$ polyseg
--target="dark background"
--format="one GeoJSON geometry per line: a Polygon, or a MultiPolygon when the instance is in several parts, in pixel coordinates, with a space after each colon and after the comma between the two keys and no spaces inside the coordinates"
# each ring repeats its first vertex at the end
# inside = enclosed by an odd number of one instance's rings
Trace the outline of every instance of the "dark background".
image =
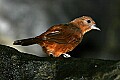
{"type": "Polygon", "coordinates": [[[31,53],[35,55],[41,56],[45,56],[42,51],[39,45],[35,45],[27,47],[15,46],[12,45],[12,44],[14,40],[37,36],[45,31],[51,26],[56,24],[65,23],[66,23],[78,17],[80,17],[84,15],[90,16],[94,19],[101,31],[92,30],[86,34],[85,35],[82,42],[73,50],[70,54],[75,57],[89,58],[104,59],[112,59],[110,60],[120,59],[120,42],[119,44],[120,38],[120,34],[119,36],[120,30],[120,0],[0,0],[0,44],[2,44],[10,46],[16,48],[20,51],[31,53]]]}

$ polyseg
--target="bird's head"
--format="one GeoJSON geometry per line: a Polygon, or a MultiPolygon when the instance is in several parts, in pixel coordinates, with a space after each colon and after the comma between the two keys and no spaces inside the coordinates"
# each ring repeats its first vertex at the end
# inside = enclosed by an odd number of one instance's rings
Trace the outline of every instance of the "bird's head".
{"type": "Polygon", "coordinates": [[[97,26],[96,28],[96,24],[92,18],[87,16],[83,16],[79,18],[77,18],[70,22],[72,23],[81,29],[82,33],[84,34],[89,31],[93,29],[100,30],[97,26]]]}

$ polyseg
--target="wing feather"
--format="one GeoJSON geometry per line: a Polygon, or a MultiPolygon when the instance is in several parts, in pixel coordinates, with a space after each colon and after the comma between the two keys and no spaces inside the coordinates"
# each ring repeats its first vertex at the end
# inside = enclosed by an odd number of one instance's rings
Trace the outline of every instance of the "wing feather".
{"type": "Polygon", "coordinates": [[[76,42],[80,40],[78,36],[79,35],[74,34],[78,31],[80,31],[80,29],[76,27],[68,25],[64,25],[63,24],[55,26],[54,26],[50,28],[50,29],[45,32],[45,37],[46,39],[45,40],[58,43],[61,44],[67,44],[73,41],[77,41],[76,42]]]}

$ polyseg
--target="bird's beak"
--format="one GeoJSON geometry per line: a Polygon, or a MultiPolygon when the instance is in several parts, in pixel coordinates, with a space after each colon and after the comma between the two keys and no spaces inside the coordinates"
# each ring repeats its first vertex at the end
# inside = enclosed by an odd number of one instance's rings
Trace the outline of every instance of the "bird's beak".
{"type": "Polygon", "coordinates": [[[101,31],[98,27],[97,28],[95,24],[91,26],[91,29],[95,29],[101,31]]]}

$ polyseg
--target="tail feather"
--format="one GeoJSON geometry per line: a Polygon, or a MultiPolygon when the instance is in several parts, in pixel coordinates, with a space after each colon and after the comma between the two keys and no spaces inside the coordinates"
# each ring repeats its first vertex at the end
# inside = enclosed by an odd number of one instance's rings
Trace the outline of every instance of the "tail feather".
{"type": "Polygon", "coordinates": [[[40,40],[37,38],[30,38],[26,39],[18,40],[14,41],[13,45],[19,45],[26,46],[34,44],[38,44],[36,43],[40,40]]]}

